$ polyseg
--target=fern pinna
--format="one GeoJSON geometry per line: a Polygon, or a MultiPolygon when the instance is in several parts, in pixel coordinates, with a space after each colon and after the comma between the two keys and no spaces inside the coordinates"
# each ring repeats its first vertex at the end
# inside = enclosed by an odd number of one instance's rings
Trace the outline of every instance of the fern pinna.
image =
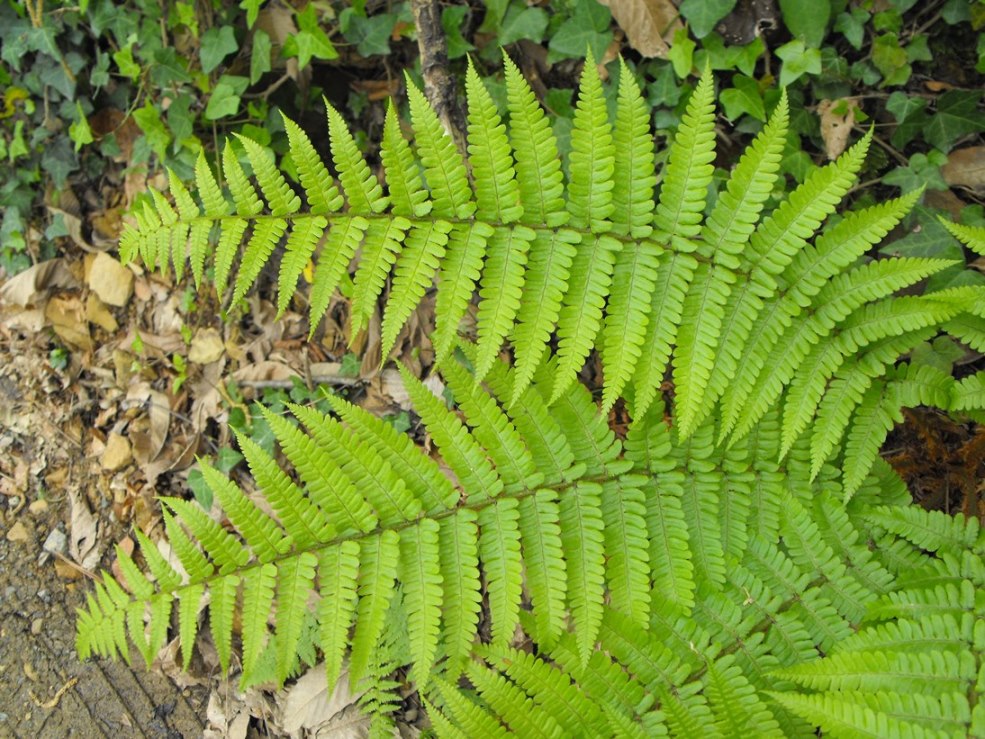
{"type": "Polygon", "coordinates": [[[337,419],[297,405],[290,409],[305,430],[268,411],[267,418],[295,474],[290,475],[245,435],[239,443],[273,515],[266,514],[232,481],[205,464],[202,471],[234,532],[191,502],[164,500],[170,560],[138,531],[146,570],[118,550],[125,585],[105,576],[78,619],[78,653],[129,656],[128,635],[149,664],[164,644],[174,619],[186,667],[192,654],[203,599],[209,598],[208,624],[222,667],[241,669],[242,684],[287,679],[313,640],[323,653],[330,686],[346,667],[353,686],[379,690],[379,645],[386,645],[390,669],[407,664],[440,736],[548,735],[553,736],[813,736],[817,725],[833,736],[888,735],[981,736],[985,729],[982,641],[985,630],[985,537],[976,524],[914,509],[896,475],[878,458],[848,503],[837,467],[812,468],[809,437],[802,435],[779,466],[783,419],[770,411],[742,441],[727,449],[715,443],[719,429],[710,420],[700,423],[686,442],[677,442],[658,400],[620,443],[581,384],[572,385],[552,405],[554,366],[543,366],[511,407],[518,372],[494,361],[481,386],[463,363],[450,357],[444,371],[462,417],[405,370],[404,383],[455,482],[407,437],[344,399],[330,398],[337,419]],[[518,626],[536,643],[535,653],[515,648],[518,626]]]}
{"type": "MultiPolygon", "coordinates": [[[[712,203],[708,202],[714,159],[714,89],[710,73],[697,84],[670,152],[657,197],[654,146],[647,107],[629,70],[622,65],[614,117],[611,121],[595,63],[585,63],[573,126],[567,178],[548,119],[514,65],[505,58],[508,130],[474,68],[468,71],[468,161],[463,161],[420,92],[408,83],[414,147],[405,140],[392,105],[387,114],[380,153],[386,191],[361,156],[339,113],[329,107],[328,121],[335,181],[300,127],[285,119],[291,157],[307,207],[276,166],[271,151],[244,137],[238,137],[260,193],[228,142],[221,158],[229,195],[221,189],[203,156],[196,169],[199,203],[175,177],[170,181],[176,209],[159,193],[137,213],[138,224],[121,238],[121,255],[181,273],[187,260],[197,282],[211,254],[219,294],[233,281],[233,301],[245,294],[281,242],[277,307],[286,309],[309,258],[317,258],[310,298],[310,325],[316,326],[342,282],[350,296],[353,336],[366,325],[389,279],[382,326],[383,356],[389,355],[402,326],[437,276],[435,349],[439,362],[446,361],[476,288],[477,377],[484,378],[507,338],[514,352],[517,375],[511,402],[518,401],[555,336],[558,362],[552,401],[570,387],[593,347],[598,349],[604,370],[603,409],[625,395],[635,416],[645,415],[672,365],[679,433],[685,438],[718,407],[724,419],[719,437],[740,440],[772,406],[783,405],[782,453],[813,423],[826,389],[852,374],[836,412],[843,418],[897,357],[982,300],[978,288],[953,289],[919,297],[895,298],[893,293],[951,265],[936,259],[893,259],[856,264],[907,213],[919,193],[854,212],[813,238],[853,185],[869,144],[869,135],[780,200],[779,164],[787,138],[788,114],[784,97],[712,203]],[[241,242],[245,242],[235,279],[232,271],[241,242]]],[[[816,446],[816,466],[832,448],[826,441],[816,446]]]]}

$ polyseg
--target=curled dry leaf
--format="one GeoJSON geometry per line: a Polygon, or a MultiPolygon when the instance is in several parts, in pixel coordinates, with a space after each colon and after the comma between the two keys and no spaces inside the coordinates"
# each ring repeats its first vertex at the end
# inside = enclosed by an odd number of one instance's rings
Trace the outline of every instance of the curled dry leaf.
{"type": "Polygon", "coordinates": [[[350,690],[347,670],[343,672],[330,695],[327,688],[325,665],[321,663],[312,668],[299,678],[293,686],[278,693],[280,729],[292,735],[302,730],[317,730],[317,736],[328,735],[342,739],[362,737],[368,735],[369,717],[364,715],[361,722],[356,702],[360,696],[350,690]],[[355,714],[350,713],[354,708],[355,714]]]}
{"type": "Polygon", "coordinates": [[[958,149],[949,153],[947,163],[942,166],[941,173],[946,183],[953,186],[963,186],[975,189],[985,189],[985,146],[974,146],[958,149]]]}
{"type": "Polygon", "coordinates": [[[170,425],[171,410],[169,399],[164,393],[154,390],[146,383],[141,383],[130,388],[126,399],[133,405],[143,405],[146,412],[145,420],[139,420],[132,425],[129,433],[132,444],[133,456],[140,465],[146,465],[157,458],[164,446],[170,425]]]}
{"type": "Polygon", "coordinates": [[[855,111],[858,105],[851,97],[838,100],[822,100],[819,104],[817,110],[820,120],[820,129],[828,159],[833,160],[840,156],[846,149],[852,128],[855,121],[855,111]]]}
{"type": "Polygon", "coordinates": [[[672,38],[675,31],[682,27],[677,8],[670,0],[598,0],[602,4],[608,6],[619,27],[625,32],[630,45],[644,57],[653,57],[666,58],[669,49],[668,40],[672,38]]]}
{"type": "Polygon", "coordinates": [[[72,289],[80,286],[79,281],[70,268],[66,260],[59,258],[37,264],[8,280],[0,289],[0,300],[7,304],[21,307],[36,306],[43,302],[53,289],[72,289]]]}
{"type": "Polygon", "coordinates": [[[84,496],[78,490],[69,490],[70,512],[69,554],[83,569],[91,571],[97,567],[101,557],[99,538],[98,521],[89,508],[84,496]]]}

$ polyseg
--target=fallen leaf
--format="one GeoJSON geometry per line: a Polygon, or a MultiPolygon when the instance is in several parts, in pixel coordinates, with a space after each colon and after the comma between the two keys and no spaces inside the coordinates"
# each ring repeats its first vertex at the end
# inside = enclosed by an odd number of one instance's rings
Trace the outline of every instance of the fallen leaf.
{"type": "Polygon", "coordinates": [[[168,397],[161,392],[151,389],[148,383],[140,383],[130,388],[126,399],[132,404],[146,406],[147,416],[132,424],[129,433],[132,444],[132,454],[140,465],[145,465],[155,460],[160,453],[165,443],[170,425],[171,409],[168,397]]]}
{"type": "Polygon", "coordinates": [[[89,269],[88,280],[88,285],[99,297],[106,304],[117,307],[122,307],[126,304],[133,292],[134,275],[131,271],[106,253],[99,253],[94,258],[89,269]]]}
{"type": "Polygon", "coordinates": [[[12,543],[23,543],[29,540],[29,532],[22,522],[18,521],[7,531],[6,540],[12,543]]]}
{"type": "Polygon", "coordinates": [[[84,351],[92,351],[92,342],[89,332],[85,308],[80,298],[73,296],[56,296],[49,300],[45,308],[45,317],[59,337],[68,344],[84,351]]]}
{"type": "Polygon", "coordinates": [[[58,258],[37,264],[9,279],[0,289],[0,300],[6,303],[22,307],[37,305],[45,300],[52,289],[71,289],[79,287],[79,282],[64,259],[58,258]]]}
{"type": "Polygon", "coordinates": [[[630,45],[644,57],[653,57],[666,58],[669,49],[668,41],[676,30],[682,27],[677,8],[670,0],[598,0],[602,4],[608,6],[617,24],[626,34],[630,45]]]}
{"type": "Polygon", "coordinates": [[[957,185],[978,189],[985,187],[985,146],[974,146],[954,150],[949,153],[947,162],[941,167],[941,173],[946,183],[953,186],[957,185]]]}
{"type": "Polygon", "coordinates": [[[71,489],[69,493],[70,509],[70,524],[69,551],[72,558],[85,570],[91,571],[95,569],[101,557],[101,553],[98,544],[98,520],[91,512],[84,498],[80,492],[71,489]]]}
{"type": "Polygon", "coordinates": [[[115,332],[119,327],[115,318],[95,293],[89,293],[86,302],[86,317],[89,322],[99,326],[109,332],[115,332]]]}
{"type": "Polygon", "coordinates": [[[205,328],[196,332],[191,343],[188,356],[189,361],[199,364],[208,364],[217,360],[222,357],[225,351],[225,347],[222,337],[215,328],[205,328]]]}
{"type": "Polygon", "coordinates": [[[321,663],[312,668],[298,679],[295,684],[278,695],[281,712],[280,729],[286,733],[293,734],[302,730],[317,730],[317,736],[332,736],[342,739],[366,736],[369,724],[369,716],[363,716],[364,722],[358,721],[358,707],[356,702],[360,696],[350,690],[347,670],[342,672],[332,693],[328,694],[325,665],[321,663]],[[344,714],[347,720],[344,728],[339,722],[344,714]],[[346,710],[355,707],[357,715],[353,716],[346,710]]]}
{"type": "Polygon", "coordinates": [[[819,104],[817,109],[820,119],[820,129],[826,152],[829,160],[834,160],[843,153],[847,145],[855,119],[855,112],[857,105],[853,99],[846,98],[839,100],[822,100],[819,104]]]}
{"type": "Polygon", "coordinates": [[[111,433],[107,439],[106,445],[101,458],[101,464],[103,469],[107,471],[116,471],[121,469],[130,463],[133,458],[130,442],[125,436],[117,433],[111,433]]]}

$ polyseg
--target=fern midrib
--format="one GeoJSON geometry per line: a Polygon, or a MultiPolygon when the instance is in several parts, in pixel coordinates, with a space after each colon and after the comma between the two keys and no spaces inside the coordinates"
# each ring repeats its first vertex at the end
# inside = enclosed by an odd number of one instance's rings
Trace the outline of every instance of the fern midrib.
{"type": "MultiPolygon", "coordinates": [[[[411,224],[411,228],[419,228],[439,220],[455,225],[470,225],[481,223],[496,229],[508,229],[529,228],[538,233],[554,234],[564,231],[577,233],[582,239],[578,244],[583,244],[600,236],[620,242],[624,247],[633,246],[646,239],[653,240],[649,237],[637,238],[629,234],[593,229],[589,226],[573,226],[569,223],[553,226],[526,223],[522,220],[506,222],[493,219],[466,218],[450,216],[425,217],[399,216],[391,212],[375,213],[357,213],[350,211],[338,211],[334,213],[297,213],[286,216],[277,216],[268,213],[246,216],[236,214],[216,215],[200,215],[191,219],[179,219],[171,225],[157,224],[150,230],[138,229],[138,238],[145,240],[155,237],[162,231],[171,232],[183,226],[188,226],[198,223],[249,222],[273,219],[283,220],[288,223],[321,217],[328,221],[326,233],[334,227],[336,219],[362,218],[368,221],[391,221],[398,217],[407,219],[411,224]]],[[[686,254],[700,263],[705,263],[710,266],[716,264],[713,255],[702,254],[697,251],[684,250],[669,241],[659,243],[660,248],[682,255],[686,254]]],[[[738,276],[751,277],[752,269],[740,268],[732,271],[738,276]]],[[[690,239],[692,244],[706,243],[699,235],[690,239]]],[[[739,284],[750,284],[747,280],[739,284]]],[[[404,240],[399,244],[403,248],[404,240]]]]}
{"type": "MultiPolygon", "coordinates": [[[[164,588],[155,591],[150,600],[154,600],[164,594],[174,596],[191,587],[203,585],[211,589],[214,583],[223,581],[230,576],[242,577],[243,573],[248,573],[267,564],[277,565],[306,553],[318,554],[324,550],[338,546],[347,541],[358,542],[379,536],[387,531],[399,532],[417,525],[423,517],[440,523],[444,519],[457,515],[460,510],[467,509],[476,512],[495,505],[505,499],[523,500],[546,490],[554,491],[559,497],[567,490],[581,484],[592,483],[600,485],[612,478],[605,474],[586,476],[570,482],[562,481],[551,484],[544,484],[510,493],[504,492],[497,496],[484,498],[475,504],[466,503],[440,512],[386,526],[379,526],[366,532],[354,532],[336,537],[324,542],[319,542],[308,548],[299,550],[294,549],[265,561],[254,560],[240,567],[219,572],[218,568],[209,576],[168,589],[164,588]]],[[[119,609],[124,609],[128,605],[135,602],[150,602],[131,596],[124,604],[114,604],[119,609]]],[[[213,560],[209,557],[209,562],[215,564],[213,560]]]]}

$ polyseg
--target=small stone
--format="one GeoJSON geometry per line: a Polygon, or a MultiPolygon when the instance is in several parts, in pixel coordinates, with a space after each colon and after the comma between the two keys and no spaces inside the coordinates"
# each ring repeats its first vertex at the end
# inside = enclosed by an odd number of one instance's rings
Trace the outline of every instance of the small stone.
{"type": "Polygon", "coordinates": [[[111,471],[116,471],[121,469],[127,465],[133,460],[130,442],[125,436],[115,433],[111,433],[107,439],[106,446],[101,459],[101,464],[104,470],[111,471]]]}
{"type": "Polygon", "coordinates": [[[36,594],[39,599],[46,604],[50,604],[52,600],[51,592],[46,588],[41,588],[36,594]]]}
{"type": "Polygon", "coordinates": [[[30,536],[28,530],[22,523],[18,521],[9,529],[6,535],[7,540],[13,543],[22,543],[27,542],[30,536]]]}
{"type": "Polygon", "coordinates": [[[30,628],[31,634],[37,636],[42,632],[44,622],[42,618],[37,618],[32,621],[30,628]]]}
{"type": "Polygon", "coordinates": [[[66,552],[67,539],[66,535],[59,529],[55,528],[47,536],[43,545],[43,551],[53,554],[62,554],[66,552]]]}
{"type": "Polygon", "coordinates": [[[49,505],[46,500],[35,500],[29,506],[29,512],[33,515],[38,516],[43,514],[48,511],[49,505]]]}
{"type": "Polygon", "coordinates": [[[134,276],[132,272],[106,253],[98,253],[93,261],[90,270],[88,280],[89,287],[95,292],[103,303],[117,307],[125,306],[133,292],[134,276]]]}

